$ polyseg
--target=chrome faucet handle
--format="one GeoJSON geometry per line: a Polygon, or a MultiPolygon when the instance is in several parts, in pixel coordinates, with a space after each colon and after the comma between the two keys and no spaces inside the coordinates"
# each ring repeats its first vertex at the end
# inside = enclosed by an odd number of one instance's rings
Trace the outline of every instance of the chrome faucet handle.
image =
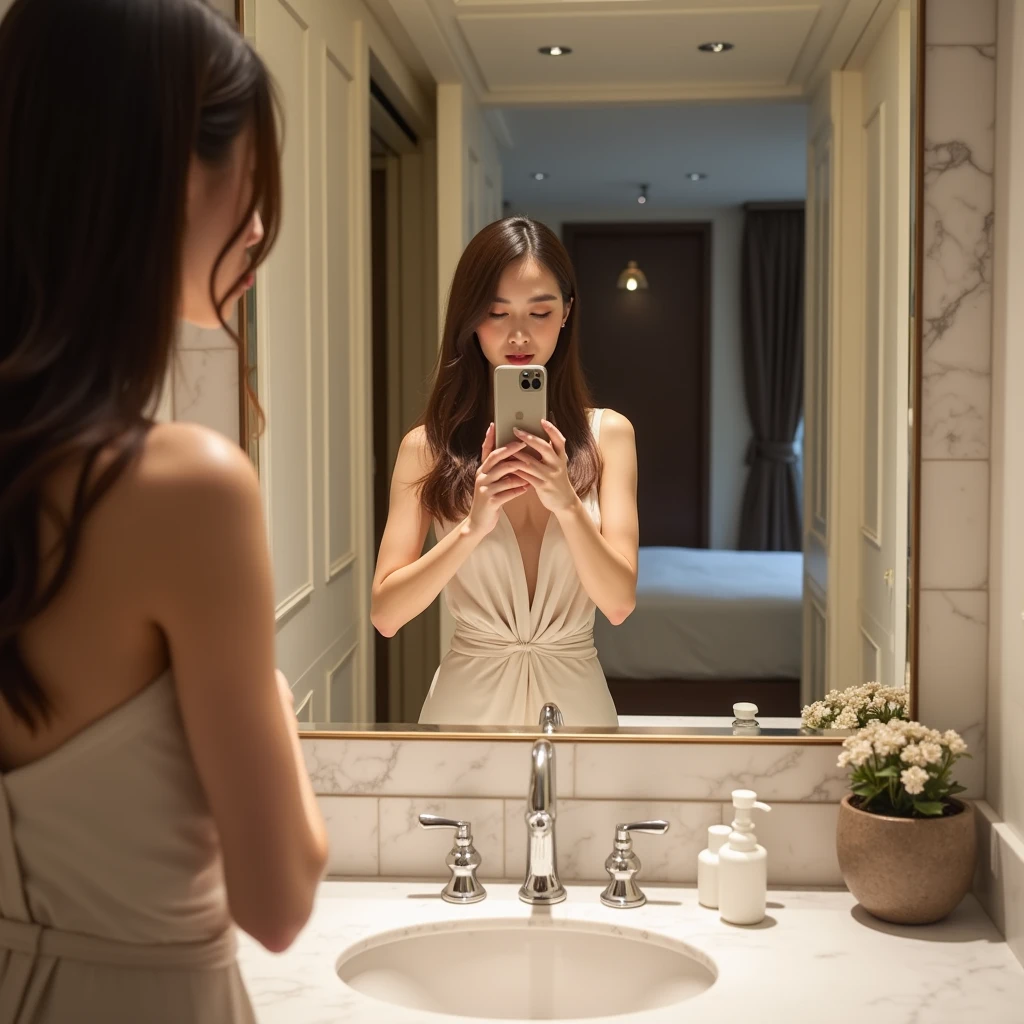
{"type": "Polygon", "coordinates": [[[560,727],[564,725],[564,718],[561,711],[555,703],[549,702],[542,707],[539,718],[539,724],[543,731],[547,733],[553,732],[555,728],[560,727]]]}
{"type": "Polygon", "coordinates": [[[445,861],[451,872],[451,879],[442,891],[442,899],[452,904],[474,904],[486,898],[486,891],[475,875],[482,862],[482,858],[474,846],[470,822],[445,818],[430,814],[419,814],[419,824],[426,829],[454,828],[455,832],[454,844],[445,861]]]}
{"type": "Polygon", "coordinates": [[[611,880],[601,895],[601,902],[609,907],[626,909],[640,907],[646,902],[646,897],[634,880],[641,867],[641,862],[632,849],[632,833],[663,834],[669,830],[669,822],[662,820],[617,824],[613,852],[606,860],[605,867],[611,880]]]}

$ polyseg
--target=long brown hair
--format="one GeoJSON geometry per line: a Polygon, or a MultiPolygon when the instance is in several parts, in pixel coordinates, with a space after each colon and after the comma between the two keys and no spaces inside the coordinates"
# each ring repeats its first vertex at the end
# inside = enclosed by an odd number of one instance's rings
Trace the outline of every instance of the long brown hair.
{"type": "Polygon", "coordinates": [[[420,503],[434,519],[450,522],[465,516],[470,508],[483,440],[490,418],[491,369],[475,332],[493,303],[503,271],[523,257],[532,258],[555,276],[564,302],[571,305],[567,319],[547,368],[549,417],[565,436],[570,479],[578,494],[585,495],[598,483],[602,462],[589,424],[588,411],[592,403],[580,363],[577,330],[579,307],[575,274],[567,251],[549,227],[519,215],[492,223],[480,231],[467,246],[456,268],[448,300],[445,324],[433,388],[422,421],[433,463],[420,485],[420,503]]]}
{"type": "Polygon", "coordinates": [[[168,366],[179,316],[188,177],[193,155],[212,166],[226,161],[243,129],[252,126],[256,161],[252,203],[231,239],[226,240],[210,279],[212,299],[217,268],[260,210],[266,237],[252,252],[252,269],[264,259],[277,234],[280,204],[279,146],[273,85],[261,60],[231,22],[200,0],[16,0],[0,24],[0,351],[0,694],[13,714],[33,729],[50,715],[50,703],[19,654],[18,633],[48,606],[70,575],[86,517],[140,452],[168,366]],[[56,467],[71,458],[82,466],[69,515],[45,507],[44,485],[56,467]],[[52,514],[61,529],[54,552],[41,551],[41,514],[52,514]],[[114,456],[100,473],[96,461],[104,451],[114,456]]]}

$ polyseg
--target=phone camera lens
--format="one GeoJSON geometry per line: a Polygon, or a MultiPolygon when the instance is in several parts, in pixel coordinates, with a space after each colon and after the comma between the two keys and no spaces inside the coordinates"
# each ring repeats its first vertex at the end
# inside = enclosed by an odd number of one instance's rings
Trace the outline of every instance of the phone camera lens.
{"type": "Polygon", "coordinates": [[[541,382],[539,378],[535,378],[532,382],[532,387],[535,389],[540,389],[541,385],[541,382]]]}
{"type": "Polygon", "coordinates": [[[529,371],[524,370],[521,376],[525,378],[529,377],[529,371]]]}
{"type": "Polygon", "coordinates": [[[521,382],[521,388],[524,390],[530,390],[530,384],[529,380],[523,379],[521,382]]]}

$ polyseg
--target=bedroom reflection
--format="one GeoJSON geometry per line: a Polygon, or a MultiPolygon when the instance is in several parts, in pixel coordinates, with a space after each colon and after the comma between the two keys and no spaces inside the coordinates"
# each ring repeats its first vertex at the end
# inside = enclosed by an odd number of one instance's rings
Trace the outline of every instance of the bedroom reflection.
{"type": "Polygon", "coordinates": [[[734,104],[503,112],[515,145],[503,160],[506,213],[527,213],[559,232],[574,266],[579,290],[580,355],[597,407],[617,410],[631,421],[636,436],[639,542],[636,605],[628,619],[616,626],[598,609],[594,627],[594,644],[622,726],[729,723],[736,702],[753,702],[762,721],[798,716],[803,653],[802,546],[806,108],[798,104],[734,104]],[[639,287],[629,288],[631,266],[642,276],[639,287]],[[541,181],[531,171],[539,167],[549,174],[541,181]]]}

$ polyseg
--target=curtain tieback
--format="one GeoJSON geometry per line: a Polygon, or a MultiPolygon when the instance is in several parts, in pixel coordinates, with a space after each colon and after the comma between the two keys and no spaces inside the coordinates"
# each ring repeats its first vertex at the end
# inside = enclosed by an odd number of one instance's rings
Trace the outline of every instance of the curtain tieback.
{"type": "Polygon", "coordinates": [[[751,438],[746,451],[746,464],[751,465],[757,460],[774,463],[789,464],[795,464],[798,460],[796,442],[787,442],[771,441],[755,438],[751,438]]]}

